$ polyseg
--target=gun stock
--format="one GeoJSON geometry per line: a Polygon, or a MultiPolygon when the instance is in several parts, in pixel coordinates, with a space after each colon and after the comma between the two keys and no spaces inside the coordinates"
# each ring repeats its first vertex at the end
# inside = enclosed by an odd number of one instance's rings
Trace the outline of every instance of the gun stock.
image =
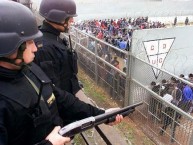
{"type": "Polygon", "coordinates": [[[63,136],[70,137],[74,136],[74,135],[82,132],[89,129],[93,128],[93,127],[103,123],[107,123],[114,122],[117,114],[119,114],[123,116],[124,117],[135,111],[135,107],[136,107],[143,104],[142,103],[142,102],[139,103],[122,108],[115,111],[110,112],[99,115],[94,117],[90,117],[77,121],[65,126],[64,127],[60,129],[59,134],[63,136]]]}

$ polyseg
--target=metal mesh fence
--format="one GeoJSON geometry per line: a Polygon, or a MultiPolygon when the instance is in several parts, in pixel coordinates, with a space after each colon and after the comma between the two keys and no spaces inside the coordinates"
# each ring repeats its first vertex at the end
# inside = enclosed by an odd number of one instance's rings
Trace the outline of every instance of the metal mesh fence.
{"type": "MultiPolygon", "coordinates": [[[[115,67],[110,64],[110,61],[106,61],[102,53],[102,56],[99,51],[100,51],[98,47],[91,48],[91,46],[87,48],[83,48],[81,46],[83,46],[89,46],[89,42],[90,44],[93,40],[92,39],[88,40],[88,38],[82,38],[80,42],[80,44],[82,45],[78,47],[76,47],[76,50],[78,54],[79,58],[79,66],[82,67],[89,76],[94,79],[96,83],[100,86],[104,88],[105,86],[105,89],[112,98],[120,102],[120,103],[123,102],[125,94],[125,74],[115,67]]],[[[112,54],[112,53],[116,53],[114,50],[113,52],[109,52],[112,54]]],[[[100,43],[95,41],[94,43],[100,43]]]]}
{"type": "Polygon", "coordinates": [[[73,45],[78,54],[79,67],[82,67],[87,74],[95,81],[97,85],[102,86],[107,93],[122,106],[124,105],[133,104],[141,101],[145,102],[141,106],[137,107],[136,110],[131,117],[140,128],[157,144],[164,144],[185,145],[192,144],[191,137],[192,137],[193,121],[193,117],[189,113],[192,105],[192,101],[183,100],[183,89],[185,86],[189,86],[193,87],[193,84],[168,72],[153,66],[148,63],[133,56],[128,52],[122,51],[104,42],[89,35],[85,34],[75,28],[72,32],[73,45]],[[126,64],[122,63],[123,67],[118,68],[110,62],[114,56],[118,57],[120,61],[128,60],[126,64]],[[173,101],[174,102],[170,103],[172,95],[173,101]],[[122,71],[126,65],[126,71],[122,71]],[[155,79],[155,71],[158,75],[155,79]],[[179,100],[179,95],[181,92],[181,97],[179,100]]]}
{"type": "MultiPolygon", "coordinates": [[[[193,124],[192,117],[188,116],[184,111],[188,112],[187,108],[189,103],[182,99],[177,104],[173,103],[169,103],[163,98],[166,98],[166,94],[172,94],[173,100],[177,98],[177,92],[175,95],[174,92],[178,87],[180,93],[180,85],[188,83],[182,79],[169,73],[154,67],[143,61],[133,57],[132,64],[133,65],[132,70],[131,76],[132,80],[130,84],[130,92],[131,102],[137,102],[140,100],[144,100],[144,106],[139,109],[135,116],[133,114],[133,119],[141,126],[145,133],[151,137],[158,144],[184,144],[182,145],[191,144],[190,139],[191,137],[193,124]],[[156,80],[153,74],[153,69],[161,72],[156,80]],[[167,84],[163,84],[162,80],[166,80],[168,87],[167,91],[164,87],[167,84]],[[151,81],[155,81],[157,85],[153,87],[151,81]],[[171,82],[174,80],[178,80],[178,82],[171,82]],[[144,75],[141,75],[140,71],[142,71],[144,75]]],[[[188,84],[191,85],[193,84],[188,84]]]]}
{"type": "Polygon", "coordinates": [[[140,126],[145,133],[147,135],[151,138],[157,143],[155,144],[179,144],[184,145],[191,144],[189,139],[190,139],[192,133],[192,129],[193,125],[192,118],[186,114],[181,110],[177,107],[173,105],[170,103],[166,102],[158,95],[157,95],[146,88],[134,80],[131,84],[131,89],[133,90],[131,93],[132,97],[134,95],[133,101],[137,101],[141,99],[144,101],[143,106],[138,107],[137,111],[132,115],[132,119],[140,126]]]}

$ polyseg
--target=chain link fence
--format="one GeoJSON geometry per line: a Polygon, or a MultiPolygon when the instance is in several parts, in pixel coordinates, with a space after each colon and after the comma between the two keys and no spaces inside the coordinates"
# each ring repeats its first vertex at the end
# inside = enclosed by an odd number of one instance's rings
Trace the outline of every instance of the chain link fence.
{"type": "Polygon", "coordinates": [[[135,112],[130,116],[135,122],[144,132],[147,135],[157,144],[189,145],[193,144],[192,138],[193,122],[193,117],[187,113],[191,107],[192,102],[187,102],[181,98],[181,100],[177,100],[177,94],[174,90],[181,85],[193,87],[192,83],[170,73],[151,65],[148,63],[134,56],[129,52],[123,51],[81,31],[73,27],[71,33],[73,48],[77,51],[78,57],[79,67],[83,68],[86,74],[89,76],[100,86],[121,106],[130,105],[141,101],[145,102],[141,106],[137,107],[135,112]],[[120,62],[122,62],[119,68],[112,63],[112,58],[116,56],[120,62]],[[176,100],[177,104],[168,102],[171,96],[176,100]],[[156,71],[160,73],[156,80],[153,72],[156,71]],[[167,87],[163,85],[168,84],[167,87]]]}

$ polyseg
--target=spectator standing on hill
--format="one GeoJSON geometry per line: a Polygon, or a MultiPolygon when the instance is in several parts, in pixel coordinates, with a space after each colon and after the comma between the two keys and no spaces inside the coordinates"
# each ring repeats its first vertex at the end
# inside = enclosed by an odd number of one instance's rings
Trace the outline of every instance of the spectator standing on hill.
{"type": "Polygon", "coordinates": [[[182,105],[181,106],[183,110],[187,112],[190,108],[193,98],[193,93],[191,87],[188,85],[186,85],[183,90],[183,94],[182,105]]]}
{"type": "Polygon", "coordinates": [[[114,56],[113,61],[112,59],[111,64],[114,65],[114,64],[120,62],[116,59],[118,59],[117,56],[114,56]]]}
{"type": "Polygon", "coordinates": [[[187,16],[185,20],[185,25],[189,25],[189,18],[187,16]]]}
{"type": "Polygon", "coordinates": [[[179,104],[179,103],[182,99],[182,91],[176,86],[178,86],[177,79],[174,83],[173,88],[173,90],[171,94],[173,98],[172,103],[176,105],[177,107],[179,104]]]}
{"type": "Polygon", "coordinates": [[[162,135],[163,135],[165,130],[166,130],[169,125],[171,126],[171,131],[172,129],[171,136],[171,142],[174,142],[174,140],[176,128],[179,124],[179,122],[180,114],[176,112],[175,114],[175,110],[170,107],[166,107],[163,114],[163,126],[162,126],[160,131],[159,134],[162,135]],[[172,126],[172,124],[174,121],[174,126],[172,126]]]}
{"type": "MultiPolygon", "coordinates": [[[[152,115],[156,115],[157,107],[157,106],[159,102],[157,100],[154,96],[150,96],[150,98],[149,109],[152,114],[152,115]]],[[[156,93],[159,94],[160,86],[155,83],[157,82],[152,81],[150,85],[151,90],[156,93]]]]}
{"type": "Polygon", "coordinates": [[[177,17],[175,17],[174,20],[174,24],[172,25],[176,26],[177,22],[177,17]]]}
{"type": "Polygon", "coordinates": [[[189,80],[192,84],[193,82],[193,74],[191,72],[188,76],[188,82],[189,80]]]}

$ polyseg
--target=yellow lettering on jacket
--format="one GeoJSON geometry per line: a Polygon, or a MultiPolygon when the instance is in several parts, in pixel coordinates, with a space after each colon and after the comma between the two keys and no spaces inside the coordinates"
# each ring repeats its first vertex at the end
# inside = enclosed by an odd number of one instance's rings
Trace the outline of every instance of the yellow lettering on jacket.
{"type": "Polygon", "coordinates": [[[47,102],[49,105],[49,106],[55,101],[55,97],[53,93],[52,93],[51,97],[47,100],[47,102]]]}

